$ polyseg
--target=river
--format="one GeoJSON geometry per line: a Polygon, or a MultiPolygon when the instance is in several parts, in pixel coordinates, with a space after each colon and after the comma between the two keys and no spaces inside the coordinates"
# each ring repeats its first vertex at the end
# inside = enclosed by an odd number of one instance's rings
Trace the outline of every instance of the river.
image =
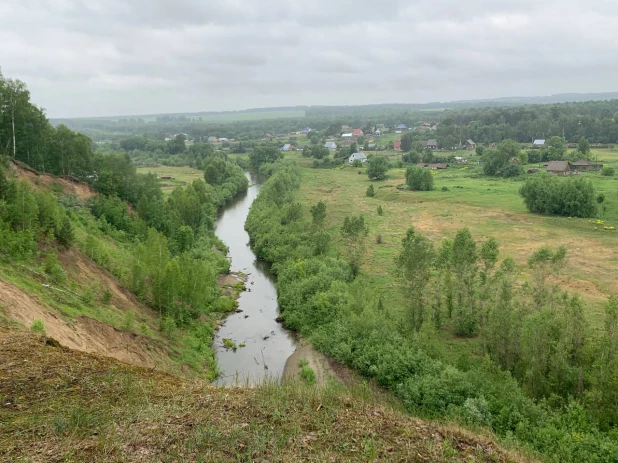
{"type": "Polygon", "coordinates": [[[286,361],[295,349],[294,337],[275,320],[278,316],[277,294],[273,276],[267,264],[257,260],[249,245],[249,236],[243,227],[251,205],[259,193],[262,183],[260,178],[253,174],[246,174],[251,186],[245,194],[237,198],[223,209],[216,224],[215,234],[228,246],[232,272],[241,272],[248,275],[246,286],[248,290],[241,293],[238,301],[241,312],[230,314],[216,334],[214,346],[216,352],[218,365],[221,373],[215,384],[220,385],[238,385],[255,384],[269,378],[277,379],[282,376],[286,361]],[[240,347],[235,351],[223,348],[223,341],[226,337],[239,345],[244,342],[245,347],[240,347]]]}

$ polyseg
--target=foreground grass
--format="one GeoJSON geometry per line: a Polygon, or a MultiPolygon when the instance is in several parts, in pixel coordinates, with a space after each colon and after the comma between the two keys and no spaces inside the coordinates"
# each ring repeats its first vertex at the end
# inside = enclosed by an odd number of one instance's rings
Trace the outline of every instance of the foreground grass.
{"type": "Polygon", "coordinates": [[[26,333],[0,327],[0,462],[154,461],[196,462],[245,461],[321,461],[516,462],[525,460],[500,449],[492,440],[458,429],[436,426],[403,416],[395,411],[375,403],[375,398],[365,389],[350,391],[337,384],[319,388],[294,382],[266,384],[255,389],[214,389],[204,383],[184,381],[175,377],[118,363],[104,358],[68,350],[26,333]]]}
{"type": "MultiPolygon", "coordinates": [[[[481,242],[491,237],[498,239],[502,257],[510,255],[522,269],[521,280],[525,281],[530,278],[526,263],[528,257],[539,247],[565,245],[568,250],[568,264],[557,283],[565,290],[580,293],[589,306],[587,317],[594,327],[601,327],[603,320],[602,305],[610,295],[618,293],[618,255],[615,250],[618,243],[618,232],[606,230],[589,219],[543,216],[527,212],[518,191],[522,181],[487,178],[481,175],[479,166],[456,167],[443,171],[434,171],[435,190],[428,192],[405,191],[405,169],[394,169],[389,172],[387,181],[369,182],[365,168],[311,169],[307,160],[301,158],[300,163],[304,166],[302,186],[297,198],[307,207],[321,200],[327,203],[326,228],[337,242],[345,215],[363,214],[369,225],[368,253],[363,272],[379,292],[396,307],[402,305],[393,276],[395,255],[399,252],[406,230],[412,225],[438,245],[443,238],[453,238],[459,228],[468,227],[475,238],[481,242]],[[373,198],[366,197],[365,192],[373,182],[376,194],[373,198]],[[384,212],[382,216],[377,215],[377,207],[381,205],[384,212]],[[377,235],[381,236],[382,244],[376,244],[377,235]]],[[[597,173],[586,173],[581,176],[592,179],[597,193],[605,193],[607,210],[598,217],[608,225],[618,226],[618,181],[614,178],[602,177],[597,173]]],[[[605,151],[597,156],[609,165],[618,165],[618,157],[613,152],[605,151]]]]}

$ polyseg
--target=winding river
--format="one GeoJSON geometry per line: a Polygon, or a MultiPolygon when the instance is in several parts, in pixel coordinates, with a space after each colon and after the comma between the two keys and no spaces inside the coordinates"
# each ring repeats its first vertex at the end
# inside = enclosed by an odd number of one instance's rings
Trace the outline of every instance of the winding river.
{"type": "Polygon", "coordinates": [[[261,179],[253,174],[247,174],[250,184],[248,191],[223,209],[217,221],[215,233],[228,246],[232,272],[242,272],[248,276],[246,286],[248,291],[242,292],[238,301],[241,312],[229,314],[216,335],[214,347],[216,351],[218,364],[221,374],[214,384],[221,385],[240,385],[255,384],[266,379],[277,379],[282,376],[286,361],[296,348],[293,336],[274,320],[278,317],[277,295],[273,277],[266,263],[258,261],[249,245],[249,238],[244,226],[250,207],[261,189],[261,179]],[[223,341],[226,337],[238,345],[245,344],[235,351],[223,347],[223,341]]]}

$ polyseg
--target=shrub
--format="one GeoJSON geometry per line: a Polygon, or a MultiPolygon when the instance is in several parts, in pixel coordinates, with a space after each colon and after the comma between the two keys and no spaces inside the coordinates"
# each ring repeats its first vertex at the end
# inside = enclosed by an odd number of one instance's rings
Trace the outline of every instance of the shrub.
{"type": "Polygon", "coordinates": [[[449,188],[447,186],[443,186],[442,189],[442,191],[449,191],[449,188]]]}
{"type": "Polygon", "coordinates": [[[390,165],[387,159],[381,156],[375,156],[368,160],[368,165],[367,174],[370,179],[382,180],[386,178],[386,174],[390,167],[390,165]]]}
{"type": "Polygon", "coordinates": [[[613,167],[605,166],[607,167],[603,167],[601,171],[601,175],[606,176],[610,176],[610,177],[615,175],[615,170],[613,167]]]}
{"type": "Polygon", "coordinates": [[[417,191],[428,191],[433,189],[433,177],[430,170],[415,166],[409,166],[406,171],[406,182],[409,189],[417,191]]]}
{"type": "Polygon", "coordinates": [[[53,283],[58,284],[63,283],[66,279],[66,275],[60,263],[57,258],[55,253],[51,252],[47,254],[43,266],[44,272],[50,276],[53,283]]]}
{"type": "MultiPolygon", "coordinates": [[[[361,168],[362,166],[362,161],[359,159],[355,159],[352,164],[353,167],[356,168],[361,168]]],[[[361,173],[360,171],[359,174],[361,173]]]]}
{"type": "Polygon", "coordinates": [[[524,170],[523,167],[517,164],[509,164],[503,167],[496,173],[500,176],[504,178],[510,178],[519,176],[524,174],[524,170]]]}
{"type": "Polygon", "coordinates": [[[530,212],[551,214],[572,217],[593,217],[597,210],[596,199],[592,183],[588,180],[581,178],[577,179],[573,178],[564,179],[552,175],[546,174],[538,176],[529,177],[520,189],[520,194],[523,198],[527,208],[530,212]]]}
{"type": "Polygon", "coordinates": [[[109,287],[106,287],[103,292],[102,296],[101,297],[101,303],[104,305],[109,305],[111,302],[113,294],[109,287]]]}
{"type": "Polygon", "coordinates": [[[316,380],[316,376],[314,370],[306,364],[301,366],[300,371],[300,377],[304,380],[310,384],[314,384],[316,380]]]}
{"type": "Polygon", "coordinates": [[[379,205],[377,209],[377,214],[380,216],[384,215],[383,214],[383,209],[381,205],[379,205]]]}
{"type": "Polygon", "coordinates": [[[382,244],[382,237],[381,235],[377,235],[376,238],[376,243],[378,244],[382,244]]]}
{"type": "Polygon", "coordinates": [[[367,188],[366,192],[366,196],[369,197],[374,197],[375,195],[375,190],[373,184],[372,184],[367,188]]]}
{"type": "Polygon", "coordinates": [[[30,328],[32,332],[34,332],[43,335],[45,334],[45,328],[43,322],[39,319],[35,319],[32,324],[30,328]]]}

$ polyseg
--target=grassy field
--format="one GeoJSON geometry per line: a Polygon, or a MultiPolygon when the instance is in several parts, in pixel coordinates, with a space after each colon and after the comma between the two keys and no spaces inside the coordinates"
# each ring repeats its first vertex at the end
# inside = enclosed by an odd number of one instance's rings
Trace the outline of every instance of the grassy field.
{"type": "Polygon", "coordinates": [[[137,172],[140,174],[144,174],[153,173],[160,177],[171,177],[171,180],[162,180],[161,186],[164,194],[169,194],[172,190],[178,186],[185,186],[196,179],[203,179],[203,172],[199,170],[188,167],[160,166],[156,167],[145,167],[137,168],[137,172]]]}
{"type": "Polygon", "coordinates": [[[0,462],[67,462],[90,461],[123,462],[267,462],[319,461],[356,462],[384,461],[481,462],[512,463],[536,460],[503,450],[493,438],[473,434],[454,426],[443,426],[408,417],[382,402],[383,396],[362,385],[346,388],[338,383],[329,383],[323,388],[300,382],[268,383],[256,388],[211,388],[205,383],[187,381],[149,369],[142,369],[101,357],[68,350],[33,335],[0,327],[0,462]]]}
{"type": "MultiPolygon", "coordinates": [[[[307,206],[322,200],[327,203],[327,229],[337,238],[345,215],[364,214],[370,227],[370,242],[364,273],[372,280],[386,299],[397,305],[401,300],[392,277],[395,256],[398,252],[407,228],[412,226],[429,237],[437,246],[443,238],[453,238],[459,228],[468,227],[477,241],[483,241],[492,236],[500,242],[502,257],[509,255],[522,267],[521,281],[529,277],[526,265],[527,258],[539,247],[565,245],[568,249],[568,263],[558,282],[565,290],[580,293],[589,306],[588,317],[593,326],[600,327],[603,319],[602,305],[610,294],[618,294],[618,231],[609,231],[589,219],[544,216],[528,213],[518,192],[522,181],[495,179],[483,177],[479,167],[471,163],[465,167],[456,167],[443,171],[434,171],[435,189],[430,192],[416,192],[397,189],[405,184],[405,169],[392,169],[386,180],[374,183],[376,197],[366,197],[365,192],[370,183],[365,168],[358,169],[347,166],[341,169],[304,169],[302,186],[298,198],[307,206]],[[381,217],[376,212],[380,204],[385,214],[381,217]],[[376,235],[382,235],[382,245],[376,244],[376,235]]],[[[618,179],[602,177],[596,172],[581,175],[593,181],[597,193],[605,193],[608,210],[599,216],[607,225],[618,226],[618,179]]],[[[595,154],[608,165],[618,166],[618,152],[603,151],[595,154]]],[[[313,160],[300,159],[301,165],[308,167],[313,160]]]]}

